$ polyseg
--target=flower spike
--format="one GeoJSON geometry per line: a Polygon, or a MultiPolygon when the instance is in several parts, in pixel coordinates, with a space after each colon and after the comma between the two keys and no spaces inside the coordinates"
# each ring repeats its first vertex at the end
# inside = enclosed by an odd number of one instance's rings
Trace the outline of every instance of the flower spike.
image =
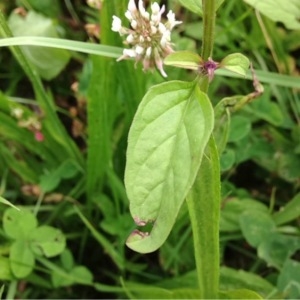
{"type": "Polygon", "coordinates": [[[128,35],[125,39],[124,44],[129,46],[129,49],[124,49],[123,54],[118,60],[134,58],[136,62],[142,62],[144,71],[150,70],[157,68],[163,77],[168,77],[163,68],[163,61],[166,56],[173,52],[171,40],[171,32],[174,27],[182,23],[183,22],[175,20],[175,14],[171,11],[168,12],[166,22],[162,22],[162,15],[165,11],[165,6],[160,7],[157,2],[153,2],[150,7],[151,13],[146,10],[143,0],[139,0],[137,6],[135,0],[129,0],[128,5],[128,9],[125,14],[125,16],[129,21],[131,28],[123,27],[120,18],[113,15],[112,30],[119,33],[121,36],[128,35]]]}

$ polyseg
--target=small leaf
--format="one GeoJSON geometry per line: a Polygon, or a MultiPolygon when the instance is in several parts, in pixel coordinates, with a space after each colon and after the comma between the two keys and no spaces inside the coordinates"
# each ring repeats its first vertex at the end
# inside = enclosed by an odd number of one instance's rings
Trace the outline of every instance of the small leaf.
{"type": "Polygon", "coordinates": [[[235,161],[235,152],[231,149],[225,149],[225,150],[222,154],[220,158],[220,163],[221,171],[226,171],[230,169],[234,165],[235,161]]]}
{"type": "Polygon", "coordinates": [[[284,264],[282,269],[278,277],[277,288],[284,294],[286,299],[299,299],[300,297],[300,284],[299,280],[300,276],[300,263],[296,261],[288,259],[284,264]]]}
{"type": "Polygon", "coordinates": [[[248,58],[240,53],[233,53],[235,54],[230,54],[224,58],[221,62],[219,66],[219,68],[224,68],[241,75],[246,77],[246,73],[249,68],[250,64],[250,62],[248,58]]]}
{"type": "Polygon", "coordinates": [[[78,173],[80,169],[80,167],[75,161],[71,160],[66,160],[68,161],[63,162],[59,167],[53,170],[46,174],[44,174],[40,177],[40,181],[39,185],[44,193],[52,191],[58,186],[63,179],[67,179],[75,177],[78,173]]]}
{"type": "Polygon", "coordinates": [[[298,193],[292,200],[288,202],[286,206],[281,209],[273,215],[273,220],[275,221],[276,225],[281,225],[289,222],[299,217],[300,215],[300,193],[298,193]]]}
{"type": "Polygon", "coordinates": [[[47,257],[52,257],[57,255],[61,253],[64,249],[66,244],[65,237],[61,231],[52,227],[48,226],[41,226],[32,231],[30,235],[30,240],[31,248],[34,253],[38,255],[44,255],[47,257]]]}
{"type": "Polygon", "coordinates": [[[9,236],[14,239],[21,239],[25,238],[29,235],[31,231],[37,227],[37,220],[35,216],[29,211],[27,210],[18,211],[14,208],[10,208],[5,211],[3,219],[3,226],[5,233],[9,236]]]}
{"type": "Polygon", "coordinates": [[[274,232],[276,227],[274,222],[269,214],[261,211],[255,210],[249,210],[241,214],[239,220],[242,232],[248,242],[251,246],[256,247],[263,241],[264,241],[267,236],[274,232]]]}
{"type": "Polygon", "coordinates": [[[54,270],[51,275],[51,278],[53,286],[57,288],[59,287],[68,286],[75,284],[83,284],[87,285],[91,284],[93,280],[93,276],[91,272],[84,266],[76,266],[71,270],[65,273],[63,272],[57,272],[54,270]]]}
{"type": "MultiPolygon", "coordinates": [[[[8,280],[13,280],[14,278],[10,267],[10,263],[9,258],[8,258],[4,256],[0,255],[0,279],[1,281],[8,280]]],[[[0,299],[2,299],[1,296],[0,299]]]]}
{"type": "Polygon", "coordinates": [[[259,245],[258,250],[258,256],[266,261],[268,265],[280,269],[288,258],[292,256],[300,247],[300,242],[298,236],[290,236],[274,233],[266,236],[264,241],[259,245]]]}
{"type": "Polygon", "coordinates": [[[9,257],[11,269],[14,275],[18,278],[24,278],[30,274],[32,272],[35,262],[34,256],[32,252],[29,248],[27,241],[22,240],[18,240],[13,243],[10,250],[10,255],[9,257]]]}
{"type": "Polygon", "coordinates": [[[221,211],[220,228],[221,231],[229,232],[240,231],[239,217],[242,213],[247,211],[252,210],[258,211],[264,213],[268,213],[268,208],[263,204],[262,203],[252,199],[246,199],[240,200],[236,198],[234,198],[224,204],[226,205],[224,207],[221,211]]]}
{"type": "MultiPolygon", "coordinates": [[[[226,291],[230,290],[243,289],[248,289],[253,290],[261,295],[266,296],[270,294],[275,288],[270,282],[256,274],[242,270],[238,270],[226,267],[221,267],[220,272],[220,289],[226,291]]],[[[246,299],[248,298],[243,298],[246,299]]]]}
{"type": "Polygon", "coordinates": [[[197,54],[193,52],[187,51],[180,51],[172,53],[165,58],[164,63],[166,65],[170,66],[174,66],[187,69],[198,70],[199,66],[202,62],[202,58],[197,54]]]}
{"type": "Polygon", "coordinates": [[[63,267],[66,271],[70,271],[73,267],[74,265],[74,261],[72,253],[69,249],[65,249],[61,254],[60,256],[60,260],[63,267]]]}
{"type": "Polygon", "coordinates": [[[242,139],[248,135],[250,133],[251,129],[251,121],[249,120],[250,119],[242,116],[236,115],[232,117],[230,121],[230,128],[228,140],[230,142],[236,142],[242,139]]]}
{"type": "Polygon", "coordinates": [[[195,83],[174,81],[158,85],[150,89],[141,102],[129,133],[127,156],[127,163],[125,173],[125,183],[128,197],[130,201],[130,211],[137,224],[142,225],[155,222],[150,235],[144,234],[138,231],[134,231],[127,241],[127,246],[136,251],[143,253],[152,252],[159,248],[168,236],[172,228],[179,210],[185,198],[193,183],[202,159],[203,152],[213,128],[213,110],[207,95],[203,93],[195,83]]]}

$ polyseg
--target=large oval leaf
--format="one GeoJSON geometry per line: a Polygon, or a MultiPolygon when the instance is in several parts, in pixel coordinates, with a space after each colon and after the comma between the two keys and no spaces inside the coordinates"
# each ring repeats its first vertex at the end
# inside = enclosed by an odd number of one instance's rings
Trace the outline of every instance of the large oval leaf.
{"type": "Polygon", "coordinates": [[[203,152],[213,128],[213,110],[207,95],[201,92],[197,84],[177,81],[173,81],[155,86],[147,93],[140,104],[131,127],[128,140],[127,161],[125,173],[125,183],[130,204],[131,214],[137,224],[143,226],[150,222],[154,225],[150,234],[135,230],[127,240],[127,246],[136,251],[146,253],[154,251],[160,247],[169,235],[179,210],[194,181],[201,162],[203,152]]]}

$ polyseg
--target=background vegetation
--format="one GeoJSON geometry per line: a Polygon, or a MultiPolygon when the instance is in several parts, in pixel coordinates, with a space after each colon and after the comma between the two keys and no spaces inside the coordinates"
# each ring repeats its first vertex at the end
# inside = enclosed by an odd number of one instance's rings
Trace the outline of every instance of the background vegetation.
{"type": "MultiPolygon", "coordinates": [[[[114,58],[83,54],[83,45],[78,51],[42,47],[0,48],[0,192],[2,224],[0,230],[0,279],[4,284],[4,298],[157,298],[188,298],[183,288],[195,287],[196,281],[191,229],[187,209],[183,208],[168,240],[158,252],[145,255],[135,253],[126,248],[125,241],[135,226],[129,212],[123,181],[128,131],[138,104],[149,87],[164,80],[157,72],[145,74],[130,61],[116,62],[114,58]],[[22,212],[5,205],[5,199],[20,208],[22,212]],[[166,290],[183,289],[173,293],[166,290]]],[[[281,19],[280,0],[270,1],[272,14],[268,14],[270,7],[257,11],[250,5],[255,1],[225,0],[218,12],[215,41],[214,60],[219,61],[229,53],[240,52],[249,57],[265,90],[263,95],[232,115],[229,142],[221,158],[222,180],[222,200],[220,234],[222,253],[221,288],[249,288],[261,294],[264,299],[300,297],[299,229],[300,203],[300,81],[299,77],[300,55],[300,7],[297,0],[291,2],[292,9],[281,19]]],[[[33,36],[61,38],[60,48],[64,47],[64,39],[87,42],[87,48],[99,43],[122,48],[121,38],[111,28],[112,15],[122,16],[127,6],[126,0],[109,0],[98,7],[92,7],[82,0],[27,0],[13,1],[3,0],[0,7],[14,36],[33,36]]],[[[198,9],[184,1],[170,0],[160,2],[176,13],[177,18],[183,21],[172,37],[176,50],[190,50],[198,52],[201,46],[201,19],[190,11],[198,9]]],[[[236,95],[246,95],[254,91],[251,80],[228,77],[228,73],[220,72],[215,77],[208,93],[215,106],[222,98],[236,95]]],[[[188,71],[166,67],[169,79],[191,80],[194,75],[188,71]]],[[[3,19],[0,23],[0,37],[9,37],[9,31],[3,19]]],[[[114,48],[110,56],[117,57],[122,51],[114,48]]]]}

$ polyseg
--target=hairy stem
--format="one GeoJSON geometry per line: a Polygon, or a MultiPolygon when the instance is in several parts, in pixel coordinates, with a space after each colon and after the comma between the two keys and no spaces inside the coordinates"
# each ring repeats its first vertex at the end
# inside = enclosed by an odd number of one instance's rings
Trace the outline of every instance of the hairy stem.
{"type": "MultiPolygon", "coordinates": [[[[220,263],[219,252],[219,231],[220,197],[220,173],[218,151],[213,137],[211,137],[202,160],[195,182],[187,198],[187,201],[193,232],[194,247],[198,281],[201,299],[217,299],[219,291],[219,267],[220,263]]],[[[214,39],[215,16],[216,4],[216,0],[202,0],[203,14],[203,43],[201,55],[205,62],[212,56],[214,39]]],[[[207,75],[199,77],[199,84],[200,88],[203,92],[207,93],[209,85],[209,79],[207,75]]]]}
{"type": "Polygon", "coordinates": [[[206,148],[198,174],[192,189],[187,197],[187,201],[193,232],[194,245],[198,282],[200,293],[200,299],[217,299],[219,288],[219,224],[220,202],[220,174],[218,153],[214,139],[211,138],[206,148]]]}

